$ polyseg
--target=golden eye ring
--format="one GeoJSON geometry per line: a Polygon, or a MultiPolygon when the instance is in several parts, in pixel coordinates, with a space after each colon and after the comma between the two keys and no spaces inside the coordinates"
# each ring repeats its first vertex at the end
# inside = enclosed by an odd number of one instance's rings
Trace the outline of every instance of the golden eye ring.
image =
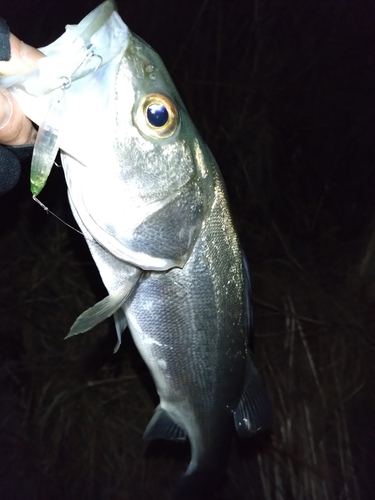
{"type": "Polygon", "coordinates": [[[180,122],[179,114],[176,106],[172,99],[161,93],[150,93],[143,97],[137,106],[137,109],[134,116],[134,122],[137,127],[144,136],[156,139],[166,139],[171,137],[176,131],[179,128],[180,122]]]}

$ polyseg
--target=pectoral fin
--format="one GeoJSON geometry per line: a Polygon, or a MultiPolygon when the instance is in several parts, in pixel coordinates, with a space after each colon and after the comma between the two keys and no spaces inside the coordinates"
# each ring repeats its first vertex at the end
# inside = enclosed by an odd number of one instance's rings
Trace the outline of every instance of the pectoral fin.
{"type": "MultiPolygon", "coordinates": [[[[72,326],[69,333],[66,338],[71,337],[89,330],[115,313],[124,303],[132,292],[140,277],[141,273],[135,273],[135,274],[127,280],[125,284],[96,304],[82,313],[76,320],[72,326]]],[[[119,319],[118,315],[115,319],[119,319]]],[[[120,323],[124,323],[121,320],[120,323]]]]}
{"type": "Polygon", "coordinates": [[[272,413],[271,404],[267,393],[260,376],[255,367],[250,357],[247,362],[247,366],[245,383],[239,403],[234,413],[234,420],[236,429],[238,434],[241,438],[250,436],[260,431],[265,430],[270,428],[272,424],[272,413]]]}
{"type": "Polygon", "coordinates": [[[114,353],[116,353],[120,347],[121,343],[122,334],[126,328],[127,326],[127,322],[125,314],[123,309],[121,307],[114,313],[114,317],[116,330],[118,340],[114,349],[114,353]]]}

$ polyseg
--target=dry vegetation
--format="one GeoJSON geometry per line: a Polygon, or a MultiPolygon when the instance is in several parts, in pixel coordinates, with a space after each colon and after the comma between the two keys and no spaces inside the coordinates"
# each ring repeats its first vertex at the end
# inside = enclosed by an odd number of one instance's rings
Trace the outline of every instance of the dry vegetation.
{"type": "MultiPolygon", "coordinates": [[[[177,8],[172,1],[162,2],[166,16],[144,17],[151,3],[145,0],[134,6],[120,1],[120,12],[131,28],[158,49],[165,60],[198,127],[217,158],[226,180],[236,222],[252,271],[256,333],[255,358],[274,404],[274,429],[271,437],[233,445],[227,488],[217,500],[365,500],[373,498],[375,449],[374,366],[375,289],[374,132],[374,9],[365,2],[321,2],[235,1],[181,2],[177,8]]],[[[16,190],[0,200],[3,222],[0,242],[1,278],[0,391],[0,499],[5,500],[86,500],[163,499],[187,464],[188,448],[162,443],[147,445],[141,437],[157,401],[150,378],[129,337],[115,356],[112,352],[116,337],[111,322],[75,339],[63,340],[76,316],[106,294],[81,236],[48,215],[28,197],[27,170],[16,190]]],[[[56,168],[41,198],[48,207],[72,224],[61,170],[56,168]]],[[[82,2],[82,12],[89,11],[96,3],[82,2]]],[[[40,36],[36,43],[43,44],[46,40],[40,36]]],[[[72,20],[65,12],[63,22],[72,20]]]]}

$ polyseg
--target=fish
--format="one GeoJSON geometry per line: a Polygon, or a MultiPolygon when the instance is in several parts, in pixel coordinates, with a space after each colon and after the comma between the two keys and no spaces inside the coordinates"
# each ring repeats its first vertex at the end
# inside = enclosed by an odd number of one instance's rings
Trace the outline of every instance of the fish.
{"type": "Polygon", "coordinates": [[[255,365],[249,343],[252,333],[251,289],[247,263],[231,215],[225,185],[214,157],[196,129],[159,55],[145,42],[130,31],[118,14],[113,1],[105,1],[77,25],[68,25],[64,34],[49,46],[40,49],[46,56],[39,61],[38,68],[29,74],[3,78],[0,82],[12,92],[24,111],[39,127],[32,164],[31,190],[35,200],[46,183],[58,149],[65,175],[71,209],[108,291],[108,296],[81,314],[71,328],[68,337],[86,332],[109,316],[114,316],[119,348],[123,331],[128,327],[135,343],[151,374],[159,397],[159,403],[144,433],[144,439],[164,439],[190,442],[190,462],[176,490],[187,498],[206,480],[225,468],[234,431],[243,439],[272,427],[272,408],[267,392],[255,365]]]}

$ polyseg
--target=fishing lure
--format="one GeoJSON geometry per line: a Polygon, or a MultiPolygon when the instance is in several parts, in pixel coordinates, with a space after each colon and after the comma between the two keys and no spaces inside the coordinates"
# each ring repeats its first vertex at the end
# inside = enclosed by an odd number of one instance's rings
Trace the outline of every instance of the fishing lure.
{"type": "Polygon", "coordinates": [[[37,69],[20,78],[19,75],[1,78],[1,85],[5,87],[12,87],[13,94],[17,97],[17,90],[25,90],[32,95],[45,95],[45,115],[39,127],[33,152],[30,176],[30,187],[33,197],[37,196],[45,186],[61,144],[61,131],[66,117],[67,99],[72,83],[91,73],[95,73],[100,67],[117,55],[121,48],[124,36],[120,36],[115,41],[108,30],[107,22],[116,9],[114,1],[107,1],[102,4],[90,14],[77,26],[67,26],[67,31],[57,40],[47,47],[38,49],[48,57],[40,59],[37,69]],[[65,53],[61,56],[58,49],[62,46],[67,47],[67,38],[70,43],[70,50],[65,49],[65,53]]]}

